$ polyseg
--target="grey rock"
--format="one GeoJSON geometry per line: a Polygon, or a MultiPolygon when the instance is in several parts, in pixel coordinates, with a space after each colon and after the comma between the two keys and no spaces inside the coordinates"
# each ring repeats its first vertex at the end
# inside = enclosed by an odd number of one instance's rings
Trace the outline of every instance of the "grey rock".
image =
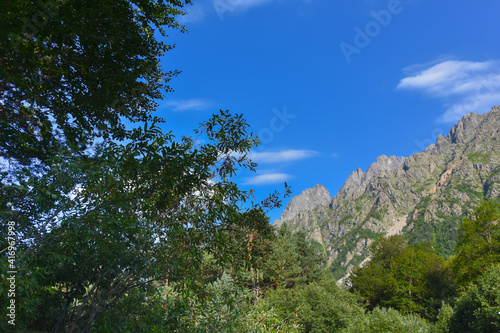
{"type": "Polygon", "coordinates": [[[331,197],[327,189],[322,185],[318,184],[313,188],[305,189],[301,194],[291,199],[281,216],[280,220],[275,220],[274,225],[278,228],[281,226],[283,222],[299,217],[300,217],[302,212],[310,211],[314,209],[319,206],[325,206],[330,203],[331,197]]]}

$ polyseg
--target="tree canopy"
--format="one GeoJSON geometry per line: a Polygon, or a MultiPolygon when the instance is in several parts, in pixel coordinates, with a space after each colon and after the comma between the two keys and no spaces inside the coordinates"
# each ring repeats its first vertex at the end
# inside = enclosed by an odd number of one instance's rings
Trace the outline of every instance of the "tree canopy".
{"type": "Polygon", "coordinates": [[[476,284],[469,285],[462,295],[458,298],[455,309],[450,321],[450,332],[473,332],[494,333],[500,331],[500,265],[497,264],[491,267],[482,275],[478,279],[476,284]]]}
{"type": "Polygon", "coordinates": [[[465,218],[459,229],[459,238],[456,249],[456,255],[452,261],[452,265],[459,282],[463,285],[474,281],[492,265],[500,262],[500,213],[498,204],[490,201],[485,201],[472,213],[470,217],[465,218]]]}
{"type": "Polygon", "coordinates": [[[404,314],[418,314],[430,318],[434,318],[443,300],[452,295],[454,291],[452,283],[451,275],[443,259],[436,254],[436,249],[428,244],[410,245],[400,236],[392,236],[374,242],[371,247],[372,258],[365,266],[355,269],[350,279],[352,284],[352,290],[360,293],[367,301],[370,309],[380,306],[392,307],[399,310],[404,314]]]}
{"type": "Polygon", "coordinates": [[[78,0],[65,1],[53,0],[44,1],[8,0],[0,7],[0,88],[2,95],[0,106],[0,156],[28,165],[34,159],[45,161],[54,154],[61,143],[77,148],[87,145],[95,138],[123,139],[128,133],[123,121],[138,122],[157,120],[152,114],[156,107],[155,99],[162,99],[164,91],[169,91],[168,81],[177,71],[163,71],[159,58],[173,47],[157,39],[157,32],[166,37],[166,28],[185,29],[174,20],[181,12],[182,7],[192,2],[188,0],[116,0],[112,1],[78,0]]]}

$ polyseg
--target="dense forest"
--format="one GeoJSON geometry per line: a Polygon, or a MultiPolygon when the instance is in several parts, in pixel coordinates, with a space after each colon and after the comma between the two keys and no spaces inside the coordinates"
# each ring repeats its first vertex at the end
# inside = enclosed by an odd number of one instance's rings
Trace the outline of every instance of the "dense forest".
{"type": "Polygon", "coordinates": [[[163,71],[159,59],[173,47],[162,42],[169,29],[186,30],[176,20],[190,0],[91,0],[45,1],[9,0],[0,7],[0,141],[1,297],[2,305],[0,331],[5,332],[500,332],[500,213],[498,204],[486,201],[460,224],[457,245],[444,259],[432,244],[416,244],[398,236],[378,239],[370,248],[371,261],[354,271],[344,286],[338,286],[321,246],[307,238],[305,233],[271,227],[267,211],[280,207],[282,198],[290,193],[288,185],[257,203],[252,193],[241,190],[234,178],[243,169],[256,170],[248,154],[259,142],[242,115],[221,110],[180,139],[161,129],[162,119],[154,115],[158,102],[171,88],[168,83],[178,70],[163,71]]]}

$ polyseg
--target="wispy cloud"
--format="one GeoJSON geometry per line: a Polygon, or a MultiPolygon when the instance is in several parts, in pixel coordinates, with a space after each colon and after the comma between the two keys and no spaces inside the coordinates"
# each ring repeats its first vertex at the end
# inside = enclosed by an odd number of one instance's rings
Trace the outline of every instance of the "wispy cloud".
{"type": "Polygon", "coordinates": [[[165,103],[164,103],[162,107],[166,107],[178,112],[183,111],[194,111],[205,110],[211,107],[211,103],[208,101],[201,99],[189,99],[187,100],[181,100],[169,101],[165,103]]]}
{"type": "MultiPolygon", "coordinates": [[[[253,162],[265,164],[275,164],[298,161],[319,155],[318,152],[310,150],[282,150],[284,151],[270,152],[252,152],[247,155],[252,159],[253,162]]],[[[291,175],[283,172],[276,172],[274,168],[263,171],[261,169],[260,174],[250,178],[247,178],[244,184],[247,185],[264,185],[280,183],[287,181],[292,178],[295,178],[291,175]]]]}
{"type": "Polygon", "coordinates": [[[224,8],[226,12],[227,11],[234,11],[245,10],[249,8],[261,5],[265,3],[271,2],[275,0],[213,0],[214,8],[219,8],[217,7],[224,8]]]}
{"type": "Polygon", "coordinates": [[[264,174],[258,175],[254,177],[249,178],[243,183],[246,185],[264,185],[280,183],[284,182],[288,180],[293,177],[291,175],[284,173],[271,173],[267,174],[264,174]]]}
{"type": "Polygon", "coordinates": [[[448,60],[420,70],[412,75],[402,79],[397,87],[398,89],[421,90],[426,94],[443,100],[446,111],[438,120],[442,122],[453,122],[457,120],[467,113],[472,112],[483,112],[488,111],[494,105],[500,104],[500,61],[490,61],[480,62],[448,60]]]}
{"type": "Polygon", "coordinates": [[[320,153],[310,150],[283,150],[285,151],[273,152],[252,152],[248,155],[254,162],[261,163],[270,163],[268,164],[287,162],[295,161],[312,157],[316,156],[320,153]]]}
{"type": "Polygon", "coordinates": [[[192,5],[184,7],[184,12],[185,10],[186,14],[178,18],[179,23],[184,24],[188,23],[197,22],[203,20],[205,16],[205,7],[199,3],[193,3],[192,5]]]}
{"type": "MultiPolygon", "coordinates": [[[[179,18],[179,22],[183,24],[200,21],[208,17],[211,12],[215,11],[221,21],[223,21],[226,14],[236,12],[244,12],[252,8],[275,2],[286,2],[286,0],[199,0],[192,6],[188,6],[184,7],[184,11],[190,13],[179,18]]],[[[305,10],[309,11],[309,7],[313,0],[301,0],[299,15],[303,15],[305,10]]]]}
{"type": "Polygon", "coordinates": [[[275,1],[276,0],[212,0],[213,7],[221,20],[224,20],[224,15],[227,13],[236,12],[240,12],[248,10],[250,8],[259,6],[268,3],[275,1]]]}

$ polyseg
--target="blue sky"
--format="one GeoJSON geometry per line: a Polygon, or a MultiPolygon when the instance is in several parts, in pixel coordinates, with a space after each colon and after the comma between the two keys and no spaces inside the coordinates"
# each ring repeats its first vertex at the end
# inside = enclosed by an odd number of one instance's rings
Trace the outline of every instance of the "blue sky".
{"type": "MultiPolygon", "coordinates": [[[[469,112],[483,113],[500,104],[500,50],[498,20],[500,5],[498,0],[465,1],[395,0],[199,0],[187,9],[190,13],[181,19],[190,33],[171,32],[167,41],[177,46],[164,57],[164,68],[183,71],[170,82],[175,91],[167,94],[160,105],[158,114],[168,120],[164,128],[188,136],[198,124],[220,109],[244,114],[254,132],[261,137],[263,144],[253,152],[253,159],[259,163],[258,172],[241,174],[238,179],[243,189],[254,189],[258,199],[275,190],[282,190],[284,180],[293,187],[293,196],[319,183],[335,195],[351,172],[359,167],[365,170],[380,155],[408,156],[423,149],[435,141],[437,134],[445,134],[462,115],[469,112]]],[[[270,213],[271,221],[280,217],[281,209],[270,213]]]]}

